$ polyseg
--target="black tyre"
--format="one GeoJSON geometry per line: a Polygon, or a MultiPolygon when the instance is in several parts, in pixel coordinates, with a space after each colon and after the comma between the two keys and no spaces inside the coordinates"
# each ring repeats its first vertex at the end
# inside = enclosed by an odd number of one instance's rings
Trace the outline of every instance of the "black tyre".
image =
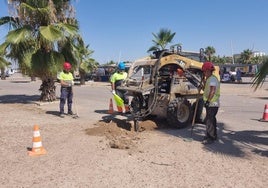
{"type": "Polygon", "coordinates": [[[185,127],[189,125],[192,119],[193,115],[191,107],[191,105],[188,100],[187,100],[183,98],[176,98],[169,104],[167,112],[167,120],[170,126],[181,128],[185,127]]]}

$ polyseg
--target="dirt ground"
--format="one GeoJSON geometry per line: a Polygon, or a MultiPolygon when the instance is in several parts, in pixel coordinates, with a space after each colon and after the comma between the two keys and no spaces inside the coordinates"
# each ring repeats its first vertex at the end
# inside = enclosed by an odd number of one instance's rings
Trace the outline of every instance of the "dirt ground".
{"type": "Polygon", "coordinates": [[[109,115],[102,119],[94,118],[82,118],[75,119],[71,117],[59,118],[53,111],[55,104],[41,106],[34,103],[23,102],[16,98],[20,94],[8,94],[4,85],[0,81],[0,112],[1,116],[0,129],[0,161],[1,165],[0,178],[0,187],[136,187],[181,187],[188,188],[199,187],[205,188],[209,187],[218,188],[227,187],[234,188],[264,188],[268,187],[268,123],[252,121],[251,119],[239,120],[240,113],[247,112],[262,117],[263,105],[259,111],[253,110],[253,104],[265,102],[254,102],[261,100],[258,98],[265,98],[267,103],[267,90],[264,88],[254,93],[248,90],[246,85],[222,85],[222,107],[218,115],[218,121],[219,141],[211,145],[205,146],[200,143],[204,132],[204,125],[196,124],[191,141],[191,127],[183,129],[176,129],[166,126],[165,120],[147,120],[140,122],[141,132],[135,132],[131,121],[120,116],[109,115]],[[27,156],[27,148],[32,147],[33,124],[39,125],[43,145],[48,154],[36,157],[27,156]],[[243,103],[236,109],[237,113],[231,113],[230,108],[236,100],[232,96],[238,97],[243,103]],[[244,128],[240,124],[232,125],[240,121],[244,128]]]}

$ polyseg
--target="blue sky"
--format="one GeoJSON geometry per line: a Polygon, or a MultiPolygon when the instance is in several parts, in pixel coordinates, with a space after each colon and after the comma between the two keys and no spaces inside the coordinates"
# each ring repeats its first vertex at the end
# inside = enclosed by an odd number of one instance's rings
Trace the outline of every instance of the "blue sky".
{"type": "MultiPolygon", "coordinates": [[[[90,49],[94,50],[92,57],[102,64],[111,60],[116,61],[131,61],[147,55],[147,50],[153,45],[152,41],[153,37],[152,33],[158,33],[161,28],[168,29],[176,33],[172,44],[181,43],[183,50],[190,51],[198,51],[202,47],[213,46],[216,50],[216,55],[227,56],[241,52],[247,49],[265,52],[268,56],[268,0],[169,0],[165,1],[161,0],[74,0],[73,4],[76,10],[76,16],[80,25],[80,30],[86,44],[90,45],[90,49]]],[[[7,15],[7,5],[4,0],[0,0],[0,17],[7,15]]],[[[0,27],[0,42],[2,42],[7,28],[0,27]]]]}

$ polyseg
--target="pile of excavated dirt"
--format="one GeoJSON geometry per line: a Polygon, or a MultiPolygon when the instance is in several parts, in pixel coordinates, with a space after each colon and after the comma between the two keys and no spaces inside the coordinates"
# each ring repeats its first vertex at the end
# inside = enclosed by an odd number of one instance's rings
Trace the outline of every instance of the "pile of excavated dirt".
{"type": "Polygon", "coordinates": [[[119,124],[111,120],[111,121],[107,123],[105,122],[101,122],[97,123],[97,127],[89,128],[85,130],[88,135],[99,136],[104,136],[109,141],[109,145],[111,148],[124,149],[128,149],[135,148],[137,144],[137,143],[140,139],[141,134],[139,133],[143,131],[151,131],[157,128],[157,127],[156,123],[150,120],[140,122],[140,132],[139,132],[135,132],[130,123],[125,121],[121,121],[119,124]]]}

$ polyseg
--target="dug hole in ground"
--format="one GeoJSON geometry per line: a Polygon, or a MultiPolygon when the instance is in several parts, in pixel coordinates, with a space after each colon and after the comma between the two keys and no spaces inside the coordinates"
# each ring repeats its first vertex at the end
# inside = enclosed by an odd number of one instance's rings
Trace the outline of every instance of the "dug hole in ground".
{"type": "Polygon", "coordinates": [[[268,123],[259,121],[264,112],[264,106],[267,101],[267,81],[261,89],[254,92],[249,84],[221,84],[221,107],[218,113],[218,127],[219,141],[211,145],[204,146],[200,142],[204,134],[204,125],[196,124],[193,133],[193,141],[186,142],[181,138],[189,138],[191,131],[191,127],[183,129],[176,129],[166,126],[166,120],[155,121],[149,120],[140,123],[142,132],[135,132],[128,118],[115,114],[107,114],[111,95],[105,87],[109,87],[108,83],[88,83],[84,86],[76,87],[76,99],[79,116],[78,120],[68,116],[62,118],[58,117],[58,102],[42,105],[38,104],[37,99],[40,94],[38,90],[40,81],[30,82],[27,77],[10,77],[9,79],[0,82],[1,102],[0,142],[1,146],[0,159],[1,166],[0,177],[0,187],[151,187],[239,187],[243,188],[262,187],[268,187],[268,123]],[[27,156],[27,148],[32,147],[33,127],[35,123],[39,125],[42,143],[47,153],[37,157],[27,156]]]}

